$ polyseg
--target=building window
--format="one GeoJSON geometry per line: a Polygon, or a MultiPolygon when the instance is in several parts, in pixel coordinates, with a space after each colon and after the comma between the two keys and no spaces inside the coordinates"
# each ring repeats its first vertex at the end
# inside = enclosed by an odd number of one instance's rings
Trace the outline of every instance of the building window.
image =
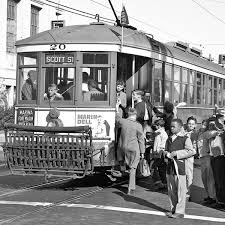
{"type": "Polygon", "coordinates": [[[39,14],[40,8],[39,8],[35,6],[31,5],[31,21],[30,32],[31,36],[37,34],[38,32],[39,26],[38,28],[39,22],[39,14]]]}
{"type": "Polygon", "coordinates": [[[7,40],[6,42],[7,52],[11,53],[15,53],[16,51],[15,45],[16,39],[16,32],[17,28],[16,23],[17,6],[17,2],[13,0],[8,0],[7,3],[7,40]]]}

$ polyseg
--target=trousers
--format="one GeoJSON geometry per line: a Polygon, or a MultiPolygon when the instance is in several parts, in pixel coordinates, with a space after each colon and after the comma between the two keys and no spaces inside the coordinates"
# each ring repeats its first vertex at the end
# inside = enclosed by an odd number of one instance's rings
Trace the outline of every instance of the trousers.
{"type": "Polygon", "coordinates": [[[171,175],[167,174],[167,179],[168,195],[170,203],[171,211],[175,213],[184,214],[185,214],[186,200],[186,175],[171,175]]]}
{"type": "Polygon", "coordinates": [[[205,190],[207,194],[210,198],[216,199],[216,193],[214,177],[212,168],[211,163],[211,157],[209,156],[205,156],[200,158],[201,174],[202,180],[205,190]]]}
{"type": "Polygon", "coordinates": [[[187,189],[186,193],[186,197],[190,197],[191,193],[190,192],[190,186],[192,185],[193,181],[193,177],[194,161],[194,157],[189,157],[191,158],[186,159],[185,165],[186,177],[187,189]]]}
{"type": "Polygon", "coordinates": [[[129,181],[128,190],[135,190],[136,188],[136,168],[131,167],[129,171],[130,172],[129,175],[129,181]]]}

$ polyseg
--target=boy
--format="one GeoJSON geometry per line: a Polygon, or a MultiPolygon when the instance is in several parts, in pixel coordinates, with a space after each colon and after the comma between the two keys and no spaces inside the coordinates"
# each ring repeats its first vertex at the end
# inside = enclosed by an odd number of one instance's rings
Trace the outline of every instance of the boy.
{"type": "Polygon", "coordinates": [[[59,119],[60,113],[60,111],[56,108],[52,108],[49,112],[49,113],[46,118],[47,126],[48,127],[63,127],[63,123],[61,119],[59,119]]]}
{"type": "Polygon", "coordinates": [[[55,101],[60,101],[64,100],[63,96],[61,94],[57,93],[58,89],[56,84],[50,84],[48,88],[48,94],[45,93],[44,96],[44,100],[55,101]]]}
{"type": "Polygon", "coordinates": [[[124,112],[127,105],[127,100],[126,93],[123,92],[124,86],[124,82],[122,80],[118,80],[116,84],[117,85],[116,88],[117,94],[116,92],[117,96],[117,102],[120,102],[119,109],[119,114],[122,116],[120,117],[125,117],[124,112]]]}
{"type": "MultiPolygon", "coordinates": [[[[140,160],[140,155],[143,159],[144,157],[145,148],[144,139],[144,135],[142,127],[136,120],[137,113],[136,109],[132,108],[128,108],[128,118],[126,119],[121,118],[121,117],[118,112],[116,116],[116,121],[118,125],[118,127],[121,127],[121,134],[119,140],[118,147],[118,151],[122,151],[120,152],[124,154],[125,161],[127,166],[128,165],[129,167],[129,176],[128,195],[134,195],[136,184],[135,180],[136,178],[136,169],[140,160]]],[[[118,111],[118,104],[117,106],[117,113],[118,111]]]]}
{"type": "Polygon", "coordinates": [[[154,161],[153,166],[154,169],[153,176],[154,183],[159,189],[168,187],[167,186],[166,183],[166,165],[164,161],[163,154],[163,153],[165,149],[165,145],[168,138],[168,136],[166,132],[164,127],[165,123],[163,119],[158,119],[160,120],[156,120],[155,123],[154,123],[157,130],[155,132],[155,137],[153,149],[153,157],[154,161]]]}
{"type": "MultiPolygon", "coordinates": [[[[196,155],[196,150],[198,137],[198,133],[195,131],[197,124],[197,119],[192,116],[187,119],[187,128],[185,131],[185,135],[191,139],[195,153],[196,155]]],[[[190,191],[190,187],[193,181],[193,174],[194,160],[194,156],[187,158],[185,166],[186,166],[187,190],[186,197],[188,201],[191,201],[190,191]]]]}
{"type": "Polygon", "coordinates": [[[186,136],[182,133],[183,124],[180,119],[173,119],[171,122],[171,131],[172,135],[167,139],[165,150],[165,157],[168,158],[167,171],[167,178],[168,194],[170,202],[171,208],[171,212],[167,213],[167,216],[171,218],[183,218],[185,213],[186,197],[186,176],[185,163],[186,159],[194,155],[195,154],[190,138],[186,136]]]}

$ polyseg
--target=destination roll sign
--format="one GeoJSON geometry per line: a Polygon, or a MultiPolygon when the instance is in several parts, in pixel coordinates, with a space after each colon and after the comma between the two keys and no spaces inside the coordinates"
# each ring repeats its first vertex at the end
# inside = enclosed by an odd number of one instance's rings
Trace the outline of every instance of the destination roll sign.
{"type": "Polygon", "coordinates": [[[60,53],[62,54],[46,54],[45,57],[45,64],[73,64],[74,62],[74,55],[72,54],[66,54],[60,53]]]}

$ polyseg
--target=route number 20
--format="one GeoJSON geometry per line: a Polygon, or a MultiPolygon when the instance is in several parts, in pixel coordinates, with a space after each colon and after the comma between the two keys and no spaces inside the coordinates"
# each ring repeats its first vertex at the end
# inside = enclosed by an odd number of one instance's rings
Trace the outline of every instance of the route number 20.
{"type": "Polygon", "coordinates": [[[57,50],[65,50],[66,46],[65,44],[50,44],[50,50],[54,51],[57,50]]]}

